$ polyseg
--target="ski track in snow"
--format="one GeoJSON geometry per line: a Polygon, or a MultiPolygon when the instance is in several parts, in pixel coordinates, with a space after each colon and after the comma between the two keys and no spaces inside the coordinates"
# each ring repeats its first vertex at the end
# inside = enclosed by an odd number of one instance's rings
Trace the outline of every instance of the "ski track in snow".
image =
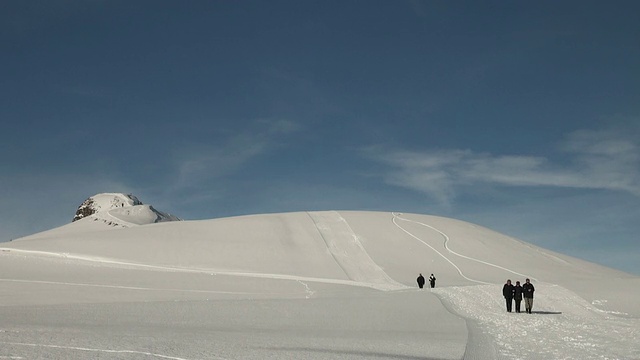
{"type": "Polygon", "coordinates": [[[107,288],[128,290],[174,292],[204,293],[219,294],[249,295],[267,295],[273,293],[243,292],[230,291],[208,290],[180,289],[168,288],[156,288],[144,287],[122,286],[118,285],[96,284],[63,282],[39,280],[30,280],[8,279],[0,278],[0,282],[30,283],[55,285],[74,286],[86,287],[107,288]]]}
{"type": "MultiPolygon", "coordinates": [[[[202,268],[178,267],[155,265],[90,256],[65,253],[50,252],[9,248],[0,248],[0,252],[4,255],[21,254],[28,254],[38,256],[61,258],[68,260],[75,260],[111,266],[117,266],[137,268],[146,270],[159,271],[181,272],[214,275],[232,276],[256,278],[310,282],[373,288],[378,290],[385,291],[404,289],[409,289],[409,287],[403,285],[399,286],[394,286],[387,283],[371,283],[363,281],[346,280],[310,277],[281,274],[259,273],[226,271],[222,270],[202,268]]],[[[6,281],[14,279],[2,279],[6,281]]]]}
{"type": "MultiPolygon", "coordinates": [[[[43,344],[28,343],[8,342],[0,342],[2,344],[17,346],[49,348],[56,349],[71,350],[87,352],[100,353],[123,354],[145,355],[146,356],[163,359],[178,360],[191,360],[186,358],[171,356],[148,352],[129,350],[98,349],[57,345],[43,344]]],[[[227,360],[227,359],[215,356],[208,356],[209,359],[223,360],[227,360]]],[[[22,359],[22,357],[0,357],[0,359],[4,358],[11,359],[22,359]]]]}
{"type": "Polygon", "coordinates": [[[483,281],[472,279],[466,276],[458,266],[454,262],[430,245],[398,224],[396,219],[417,224],[428,228],[440,234],[444,239],[444,248],[450,253],[459,257],[480,263],[488,266],[497,268],[511,273],[520,276],[537,281],[537,279],[531,276],[519,273],[513,270],[475,258],[460,254],[450,249],[448,245],[450,241],[450,237],[442,231],[430,225],[420,222],[400,217],[401,213],[392,213],[393,217],[392,222],[399,228],[410,236],[429,247],[453,266],[464,279],[481,284],[490,284],[483,281]]]}
{"type": "Polygon", "coordinates": [[[369,255],[356,234],[346,220],[337,211],[325,211],[321,212],[307,212],[330,253],[337,264],[343,271],[348,278],[358,283],[375,284],[376,289],[389,291],[406,289],[406,286],[397,282],[390,277],[369,255]]]}
{"type": "Polygon", "coordinates": [[[534,278],[494,264],[456,253],[448,247],[449,236],[435,227],[419,222],[403,218],[397,213],[392,213],[394,224],[403,231],[430,248],[452,265],[461,276],[480,285],[441,288],[431,289],[433,293],[441,299],[447,308],[468,320],[469,340],[464,359],[482,360],[499,359],[531,360],[554,359],[596,360],[623,359],[640,359],[640,319],[620,317],[614,313],[602,311],[572,292],[560,286],[549,284],[539,283],[534,302],[534,314],[518,313],[507,313],[501,291],[501,285],[491,284],[468,278],[454,262],[430,245],[398,224],[396,219],[415,223],[429,228],[441,234],[445,239],[444,247],[451,254],[489,266],[494,267],[525,277],[534,278]],[[495,349],[485,343],[489,340],[494,341],[495,349]],[[634,347],[628,344],[639,344],[634,347]]]}

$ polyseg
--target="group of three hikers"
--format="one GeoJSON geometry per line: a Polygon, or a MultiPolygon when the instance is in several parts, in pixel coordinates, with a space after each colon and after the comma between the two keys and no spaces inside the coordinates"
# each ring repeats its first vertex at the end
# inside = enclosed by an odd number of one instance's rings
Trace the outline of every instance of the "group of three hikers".
{"type": "Polygon", "coordinates": [[[506,284],[503,287],[503,295],[506,301],[507,312],[512,312],[512,304],[515,300],[515,312],[520,313],[521,302],[524,296],[525,304],[525,308],[526,312],[530,314],[532,313],[533,299],[533,295],[535,290],[534,285],[530,283],[530,279],[527,278],[524,285],[521,286],[519,281],[516,281],[516,285],[512,285],[511,280],[507,280],[506,284]]]}

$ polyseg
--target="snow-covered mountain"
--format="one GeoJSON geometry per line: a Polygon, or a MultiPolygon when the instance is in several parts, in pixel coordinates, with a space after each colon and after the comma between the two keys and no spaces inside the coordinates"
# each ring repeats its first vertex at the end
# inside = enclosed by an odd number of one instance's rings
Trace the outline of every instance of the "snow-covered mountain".
{"type": "Polygon", "coordinates": [[[89,218],[94,221],[98,221],[113,226],[128,227],[132,225],[140,225],[170,221],[180,221],[181,219],[173,215],[159,211],[149,205],[145,205],[135,196],[131,194],[113,193],[101,193],[90,197],[83,202],[78,208],[72,222],[89,218]]]}
{"type": "Polygon", "coordinates": [[[196,221],[166,222],[142,226],[112,227],[90,219],[126,218],[118,211],[128,209],[129,220],[138,216],[130,211],[140,206],[133,197],[114,199],[98,197],[99,211],[70,224],[4,244],[0,249],[0,358],[54,358],[79,359],[115,356],[125,359],[159,358],[170,359],[477,359],[640,359],[640,278],[632,275],[543,249],[485,228],[458,220],[434,216],[381,212],[327,211],[258,215],[196,221]],[[529,277],[536,287],[533,314],[506,313],[501,284],[507,279],[523,281],[529,277]],[[418,273],[437,276],[436,289],[418,289],[415,283],[418,273]]]}

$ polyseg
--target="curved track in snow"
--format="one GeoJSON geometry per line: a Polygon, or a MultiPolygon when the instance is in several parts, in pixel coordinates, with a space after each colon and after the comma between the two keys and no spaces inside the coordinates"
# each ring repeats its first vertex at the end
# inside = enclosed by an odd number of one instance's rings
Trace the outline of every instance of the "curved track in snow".
{"type": "Polygon", "coordinates": [[[533,314],[507,313],[504,308],[500,284],[490,284],[467,277],[459,266],[446,255],[400,225],[397,221],[405,221],[424,226],[440,234],[445,240],[443,246],[449,254],[521,276],[531,277],[502,266],[455,252],[449,246],[451,239],[446,233],[435,227],[421,222],[404,218],[398,213],[392,213],[394,224],[404,232],[430,248],[454,267],[462,277],[480,285],[433,288],[432,293],[437,296],[448,310],[466,319],[469,336],[463,360],[527,359],[531,360],[554,359],[640,359],[640,348],[629,347],[628,344],[636,344],[640,336],[640,324],[638,318],[619,317],[596,308],[576,294],[558,285],[541,283],[534,302],[533,314]]]}
{"type": "Polygon", "coordinates": [[[397,213],[393,212],[392,215],[393,216],[392,221],[394,225],[413,238],[422,243],[430,248],[454,267],[460,275],[467,280],[481,284],[490,284],[480,280],[473,279],[465,275],[458,265],[457,265],[450,259],[425,241],[401,226],[396,220],[400,220],[417,224],[428,228],[440,234],[444,239],[444,247],[450,254],[488,266],[500,269],[522,277],[527,277],[537,281],[534,277],[520,273],[511,269],[506,268],[499,265],[461,254],[454,251],[449,248],[450,237],[447,234],[433,226],[417,221],[401,217],[401,213],[397,213]]]}

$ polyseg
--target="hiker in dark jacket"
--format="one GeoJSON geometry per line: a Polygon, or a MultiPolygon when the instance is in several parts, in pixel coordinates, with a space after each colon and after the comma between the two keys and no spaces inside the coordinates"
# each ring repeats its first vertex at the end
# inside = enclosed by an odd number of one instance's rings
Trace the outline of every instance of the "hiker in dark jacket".
{"type": "Polygon", "coordinates": [[[514,294],[513,295],[514,290],[514,286],[512,284],[510,279],[508,279],[506,283],[503,287],[503,295],[506,301],[506,304],[507,312],[512,312],[512,306],[514,294]]]}
{"type": "Polygon", "coordinates": [[[513,287],[514,291],[513,291],[515,306],[515,312],[520,314],[521,310],[521,304],[523,293],[523,289],[519,281],[516,281],[516,285],[513,287]]]}
{"type": "Polygon", "coordinates": [[[431,274],[429,279],[430,285],[431,288],[435,288],[435,285],[436,279],[434,275],[435,274],[431,274]]]}
{"type": "Polygon", "coordinates": [[[523,294],[525,302],[525,306],[526,312],[530,314],[532,313],[532,309],[534,293],[535,289],[533,285],[533,284],[530,283],[530,279],[527,278],[524,285],[522,286],[523,290],[523,294]]]}
{"type": "Polygon", "coordinates": [[[420,289],[422,289],[425,283],[425,279],[421,273],[420,273],[417,279],[417,282],[420,289]]]}

